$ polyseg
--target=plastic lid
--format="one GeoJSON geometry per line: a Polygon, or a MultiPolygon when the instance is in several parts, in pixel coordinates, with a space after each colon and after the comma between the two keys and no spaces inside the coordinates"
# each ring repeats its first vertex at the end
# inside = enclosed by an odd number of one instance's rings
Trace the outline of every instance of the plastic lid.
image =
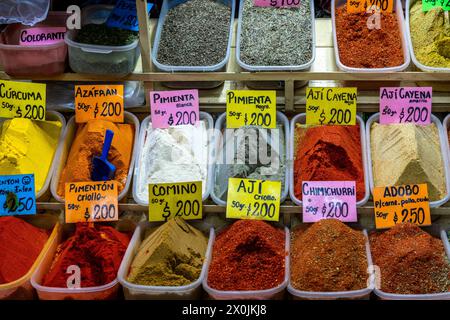
{"type": "Polygon", "coordinates": [[[0,3],[0,24],[5,24],[20,23],[31,26],[46,19],[49,8],[50,0],[2,0],[0,3]]]}

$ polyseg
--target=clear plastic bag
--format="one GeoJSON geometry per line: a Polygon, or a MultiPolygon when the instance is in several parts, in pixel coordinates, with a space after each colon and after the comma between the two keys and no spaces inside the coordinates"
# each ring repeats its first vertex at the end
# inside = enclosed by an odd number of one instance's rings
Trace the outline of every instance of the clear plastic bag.
{"type": "Polygon", "coordinates": [[[50,0],[2,0],[0,3],[0,24],[5,24],[20,23],[31,26],[37,23],[46,19],[49,10],[50,0]]]}

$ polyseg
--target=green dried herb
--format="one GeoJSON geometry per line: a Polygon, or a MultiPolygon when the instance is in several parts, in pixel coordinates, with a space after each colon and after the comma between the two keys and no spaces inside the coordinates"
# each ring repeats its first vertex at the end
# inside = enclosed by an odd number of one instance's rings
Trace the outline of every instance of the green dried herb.
{"type": "Polygon", "coordinates": [[[139,37],[138,32],[131,31],[118,28],[112,28],[108,27],[104,24],[87,24],[79,31],[76,37],[75,42],[95,45],[116,46],[122,46],[130,44],[135,41],[139,37]]]}

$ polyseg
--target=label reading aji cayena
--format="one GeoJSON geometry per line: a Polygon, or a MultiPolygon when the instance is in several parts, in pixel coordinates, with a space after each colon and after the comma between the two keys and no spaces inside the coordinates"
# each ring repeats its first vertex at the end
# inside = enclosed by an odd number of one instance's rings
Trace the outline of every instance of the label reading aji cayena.
{"type": "Polygon", "coordinates": [[[313,125],[322,125],[326,124],[337,125],[356,125],[357,88],[334,88],[317,87],[313,88],[307,88],[306,93],[306,124],[313,125]]]}
{"type": "MultiPolygon", "coordinates": [[[[255,0],[253,1],[254,5],[254,6],[261,7],[281,7],[285,8],[292,7],[299,7],[301,3],[300,2],[301,0],[255,0]]],[[[301,1],[306,1],[308,0],[303,0],[301,1]]]]}
{"type": "Polygon", "coordinates": [[[23,175],[10,175],[0,176],[0,216],[23,215],[32,215],[36,214],[36,204],[35,185],[34,174],[27,174],[23,175]]]}
{"type": "Polygon", "coordinates": [[[25,118],[27,119],[44,121],[46,118],[46,84],[24,82],[6,81],[0,80],[0,102],[1,100],[0,115],[1,118],[25,118]]]}
{"type": "Polygon", "coordinates": [[[367,12],[367,8],[377,9],[375,11],[391,13],[393,12],[394,3],[394,0],[347,0],[347,12],[352,13],[354,13],[367,12]]]}
{"type": "Polygon", "coordinates": [[[79,86],[75,86],[75,119],[76,123],[84,123],[89,121],[98,119],[107,120],[112,122],[123,123],[124,121],[124,85],[81,85],[79,86]]]}

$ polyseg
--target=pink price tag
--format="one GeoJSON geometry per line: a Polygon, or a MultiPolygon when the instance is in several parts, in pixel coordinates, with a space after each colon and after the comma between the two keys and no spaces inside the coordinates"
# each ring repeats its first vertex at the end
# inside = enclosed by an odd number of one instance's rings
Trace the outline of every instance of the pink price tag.
{"type": "Polygon", "coordinates": [[[20,45],[25,46],[31,46],[50,45],[62,42],[64,42],[64,39],[66,31],[66,27],[38,27],[36,28],[25,29],[21,31],[19,41],[20,45]]]}
{"type": "Polygon", "coordinates": [[[432,87],[385,87],[380,89],[380,124],[405,123],[412,123],[426,125],[431,124],[432,97],[432,87]]]}
{"type": "Polygon", "coordinates": [[[152,127],[155,128],[167,128],[172,126],[185,125],[197,125],[199,118],[199,99],[198,90],[180,90],[178,91],[164,91],[150,92],[150,98],[152,127]]]}
{"type": "Polygon", "coordinates": [[[254,6],[261,7],[285,7],[283,8],[292,7],[300,7],[300,0],[254,0],[254,6]]]}
{"type": "Polygon", "coordinates": [[[312,222],[316,222],[323,219],[330,219],[332,218],[340,220],[344,222],[357,222],[356,197],[356,186],[355,181],[304,181],[302,185],[303,215],[303,222],[307,223],[312,222]]]}

